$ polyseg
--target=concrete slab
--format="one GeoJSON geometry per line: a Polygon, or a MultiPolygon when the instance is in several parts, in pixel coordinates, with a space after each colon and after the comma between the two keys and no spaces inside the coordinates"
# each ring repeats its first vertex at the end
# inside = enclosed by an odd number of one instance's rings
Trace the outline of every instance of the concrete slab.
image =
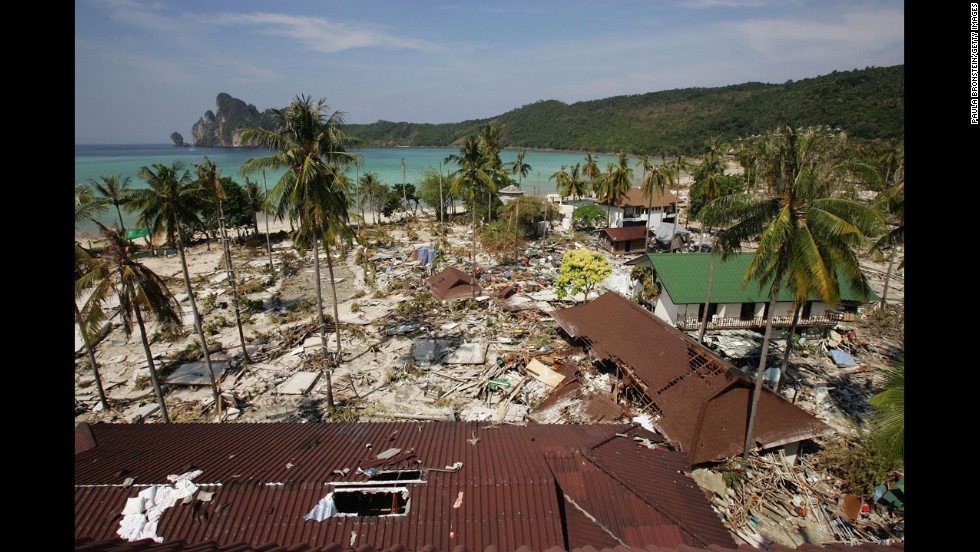
{"type": "Polygon", "coordinates": [[[228,272],[222,272],[210,278],[209,282],[212,284],[218,284],[227,280],[228,278],[228,272]]]}
{"type": "Polygon", "coordinates": [[[279,393],[286,395],[305,395],[315,384],[322,373],[318,371],[302,371],[294,374],[279,386],[279,393]]]}
{"type": "Polygon", "coordinates": [[[485,363],[489,343],[486,339],[481,341],[469,343],[464,343],[454,350],[450,351],[446,356],[444,362],[448,364],[481,364],[485,363]]]}
{"type": "Polygon", "coordinates": [[[159,404],[155,403],[151,403],[140,408],[133,414],[127,417],[127,419],[130,424],[143,422],[151,415],[159,410],[159,404]]]}
{"type": "MultiPolygon", "coordinates": [[[[210,385],[210,380],[207,375],[206,364],[202,361],[195,361],[181,366],[167,377],[163,382],[170,385],[210,385]]],[[[220,380],[223,374],[230,366],[230,362],[217,360],[212,359],[212,367],[216,380],[220,380]]]]}

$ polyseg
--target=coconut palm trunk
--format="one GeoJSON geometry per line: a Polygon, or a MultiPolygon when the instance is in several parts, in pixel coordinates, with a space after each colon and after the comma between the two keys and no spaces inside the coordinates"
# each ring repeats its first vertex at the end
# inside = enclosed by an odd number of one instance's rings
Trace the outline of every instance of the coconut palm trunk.
{"type": "Polygon", "coordinates": [[[173,222],[175,230],[174,234],[178,248],[186,291],[191,307],[194,325],[200,341],[203,354],[215,405],[217,421],[220,421],[221,413],[221,403],[218,385],[213,370],[209,352],[206,341],[191,284],[185,256],[185,252],[181,236],[182,233],[178,222],[174,216],[173,222]]]}
{"type": "Polygon", "coordinates": [[[233,300],[236,322],[240,340],[244,361],[251,364],[252,361],[248,354],[241,320],[239,291],[237,286],[231,253],[227,235],[222,203],[220,199],[217,202],[219,222],[219,226],[222,236],[223,253],[225,258],[226,269],[231,287],[233,292],[233,300]]]}
{"type": "Polygon", "coordinates": [[[774,391],[778,392],[781,387],[784,377],[788,374],[789,366],[789,358],[791,353],[794,334],[800,319],[802,305],[798,300],[794,304],[794,315],[789,332],[787,336],[780,374],[775,383],[774,391]]]}
{"type": "Polygon", "coordinates": [[[136,298],[131,302],[135,305],[134,312],[135,316],[140,333],[141,340],[146,357],[151,380],[160,407],[162,420],[165,424],[171,422],[153,359],[153,356],[150,348],[144,323],[136,298]]]}
{"type": "Polygon", "coordinates": [[[82,320],[80,311],[76,302],[74,303],[76,324],[77,323],[83,337],[86,350],[95,380],[101,404],[106,411],[109,411],[109,406],[98,367],[94,354],[93,348],[89,334],[82,320]]]}
{"type": "Polygon", "coordinates": [[[741,459],[744,466],[752,446],[752,441],[759,396],[761,394],[770,340],[771,336],[777,296],[782,277],[781,273],[777,273],[773,281],[770,295],[769,310],[766,322],[766,327],[759,366],[752,394],[743,453],[741,459]]]}
{"type": "Polygon", "coordinates": [[[698,339],[699,343],[704,343],[704,337],[707,325],[713,281],[714,253],[714,246],[709,254],[709,269],[707,291],[704,312],[701,322],[698,339]]]}
{"type": "Polygon", "coordinates": [[[879,304],[879,309],[883,309],[887,303],[887,298],[890,280],[894,265],[895,259],[897,255],[897,247],[893,246],[889,257],[889,261],[885,276],[884,284],[881,298],[879,304]]]}
{"type": "Polygon", "coordinates": [[[320,338],[323,358],[322,371],[327,382],[326,389],[326,398],[327,406],[331,411],[334,407],[334,402],[332,392],[331,369],[328,365],[326,357],[328,349],[325,331],[325,321],[323,315],[323,311],[320,268],[318,249],[318,239],[315,231],[312,232],[314,259],[317,312],[320,338]]]}
{"type": "Polygon", "coordinates": [[[334,277],[332,259],[329,242],[324,240],[324,248],[327,259],[327,265],[331,288],[333,302],[334,320],[334,324],[336,331],[337,357],[337,363],[341,362],[342,356],[340,329],[339,319],[338,298],[336,288],[336,283],[334,277]]]}
{"type": "MultiPolygon", "coordinates": [[[[268,218],[268,209],[264,208],[265,227],[266,231],[267,249],[269,260],[269,266],[270,272],[274,270],[272,251],[271,246],[271,239],[268,218]]],[[[262,171],[263,177],[263,189],[265,197],[268,198],[268,191],[265,170],[262,171]]]]}

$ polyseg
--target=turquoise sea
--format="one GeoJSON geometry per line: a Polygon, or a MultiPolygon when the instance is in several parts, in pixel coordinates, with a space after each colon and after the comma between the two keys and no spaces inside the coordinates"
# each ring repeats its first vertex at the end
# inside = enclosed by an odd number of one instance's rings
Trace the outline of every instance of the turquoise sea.
{"type": "MultiPolygon", "coordinates": [[[[205,155],[216,165],[222,176],[228,176],[240,183],[245,183],[239,167],[248,159],[269,155],[269,150],[252,148],[175,147],[171,145],[130,144],[126,145],[75,145],[75,184],[112,174],[131,177],[131,187],[142,187],[146,184],[136,175],[140,167],[160,163],[167,165],[179,160],[193,176],[194,163],[201,163],[205,155]]],[[[394,147],[390,148],[363,148],[355,151],[363,156],[359,169],[360,174],[369,171],[376,173],[387,185],[402,183],[401,160],[405,161],[405,182],[413,183],[420,179],[423,169],[429,166],[437,171],[441,160],[444,175],[459,167],[445,162],[447,155],[459,153],[458,148],[431,148],[394,147]]],[[[586,154],[533,150],[528,150],[524,162],[532,166],[521,187],[528,193],[542,195],[555,192],[555,181],[548,179],[564,165],[569,167],[584,160],[586,154]]],[[[266,171],[267,186],[271,189],[283,172],[266,171]]],[[[514,149],[507,149],[500,156],[505,164],[514,161],[518,152],[514,149]]],[[[596,155],[599,168],[604,169],[608,162],[616,160],[615,155],[596,155]]],[[[79,223],[78,229],[93,232],[94,226],[79,223]]],[[[136,215],[132,213],[124,222],[131,227],[136,215]]],[[[248,177],[262,184],[262,174],[248,177]]],[[[639,182],[640,170],[634,169],[634,182],[639,182]]],[[[349,177],[356,176],[352,170],[349,177]]],[[[106,215],[108,221],[113,215],[106,215]]]]}

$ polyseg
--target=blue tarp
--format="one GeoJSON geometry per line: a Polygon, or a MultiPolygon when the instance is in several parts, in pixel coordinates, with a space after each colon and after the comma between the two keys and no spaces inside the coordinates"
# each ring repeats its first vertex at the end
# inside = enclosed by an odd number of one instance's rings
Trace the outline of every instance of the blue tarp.
{"type": "Polygon", "coordinates": [[[839,366],[853,366],[857,364],[856,362],[850,354],[844,351],[837,349],[831,349],[830,352],[834,363],[839,366]]]}

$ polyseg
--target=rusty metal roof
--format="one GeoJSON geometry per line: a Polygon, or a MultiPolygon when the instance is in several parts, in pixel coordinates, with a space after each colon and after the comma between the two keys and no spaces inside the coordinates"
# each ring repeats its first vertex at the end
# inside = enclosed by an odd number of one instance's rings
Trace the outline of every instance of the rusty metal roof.
{"type": "Polygon", "coordinates": [[[611,241],[616,242],[624,241],[641,240],[647,238],[647,228],[643,225],[633,226],[611,228],[606,228],[602,231],[608,236],[611,241]]]}
{"type": "MultiPolygon", "coordinates": [[[[267,543],[257,547],[253,547],[243,542],[222,546],[213,541],[197,544],[187,544],[182,541],[159,543],[147,540],[130,543],[117,538],[94,542],[90,539],[75,539],[75,552],[342,552],[354,549],[335,543],[319,546],[302,545],[286,548],[274,543],[267,543]]],[[[642,548],[619,546],[613,541],[602,543],[568,547],[567,552],[653,552],[734,552],[741,551],[754,552],[759,549],[746,545],[735,548],[713,545],[707,548],[692,547],[685,545],[670,548],[650,545],[642,548]]],[[[793,549],[774,543],[767,549],[771,552],[826,552],[830,550],[837,550],[851,552],[898,552],[904,550],[904,542],[897,542],[887,546],[874,543],[863,543],[855,545],[848,545],[841,543],[821,546],[810,544],[805,544],[793,549]]],[[[357,552],[412,552],[408,547],[398,544],[387,548],[377,548],[367,545],[356,548],[357,552]]],[[[430,544],[414,550],[421,552],[450,552],[449,548],[440,550],[430,544]]],[[[481,552],[506,552],[506,550],[492,544],[481,552]]],[[[540,552],[565,552],[566,548],[554,547],[540,552]]],[[[530,546],[522,546],[516,550],[522,552],[536,552],[530,546]]],[[[471,549],[465,549],[461,552],[470,552],[471,549]]]]}
{"type": "Polygon", "coordinates": [[[469,298],[475,295],[480,295],[483,289],[477,284],[470,284],[470,274],[450,266],[435,274],[427,278],[426,282],[433,294],[440,300],[469,298]]]}
{"type": "MultiPolygon", "coordinates": [[[[587,339],[596,358],[618,362],[628,366],[646,387],[645,393],[662,413],[659,424],[665,435],[690,454],[691,462],[695,464],[723,459],[741,451],[744,443],[750,396],[746,389],[753,383],[739,373],[734,366],[688,336],[634,303],[613,292],[608,292],[589,303],[553,312],[552,316],[571,337],[587,339]]],[[[764,388],[759,403],[754,438],[759,448],[769,448],[829,433],[832,429],[818,419],[764,388]]]]}
{"type": "MultiPolygon", "coordinates": [[[[125,503],[147,484],[167,484],[167,475],[203,470],[194,482],[215,496],[203,506],[207,517],[193,516],[192,506],[179,504],[163,512],[157,533],[167,542],[181,540],[192,544],[213,541],[222,547],[236,543],[323,546],[341,542],[345,548],[406,546],[416,550],[428,545],[447,551],[459,546],[478,551],[492,544],[506,551],[528,546],[538,550],[570,546],[566,539],[596,536],[595,521],[587,516],[568,515],[568,499],[587,506],[608,521],[618,539],[637,546],[686,542],[694,546],[733,543],[701,492],[690,482],[673,505],[641,496],[614,474],[631,471],[634,465],[601,453],[611,442],[623,440],[627,450],[634,448],[633,434],[658,441],[657,435],[627,424],[587,426],[572,425],[488,426],[478,423],[397,423],[327,424],[165,424],[131,425],[99,424],[89,426],[95,446],[75,455],[75,537],[102,541],[115,538],[125,503]],[[423,470],[424,483],[398,483],[408,489],[410,502],[406,515],[331,517],[319,522],[302,519],[337,483],[368,481],[358,468],[366,468],[423,470]],[[554,458],[588,464],[587,474],[555,476],[554,458]],[[401,451],[385,461],[377,456],[391,447],[401,451]],[[124,486],[127,477],[136,480],[133,486],[124,486]],[[461,461],[458,472],[448,468],[461,461]],[[669,506],[681,513],[663,511],[669,506]],[[714,532],[702,528],[714,524],[714,532]]],[[[677,470],[658,468],[657,459],[661,452],[644,448],[631,452],[630,461],[645,464],[643,475],[653,486],[676,487],[677,470]]],[[[677,465],[689,465],[685,454],[671,451],[677,465]]]]}

